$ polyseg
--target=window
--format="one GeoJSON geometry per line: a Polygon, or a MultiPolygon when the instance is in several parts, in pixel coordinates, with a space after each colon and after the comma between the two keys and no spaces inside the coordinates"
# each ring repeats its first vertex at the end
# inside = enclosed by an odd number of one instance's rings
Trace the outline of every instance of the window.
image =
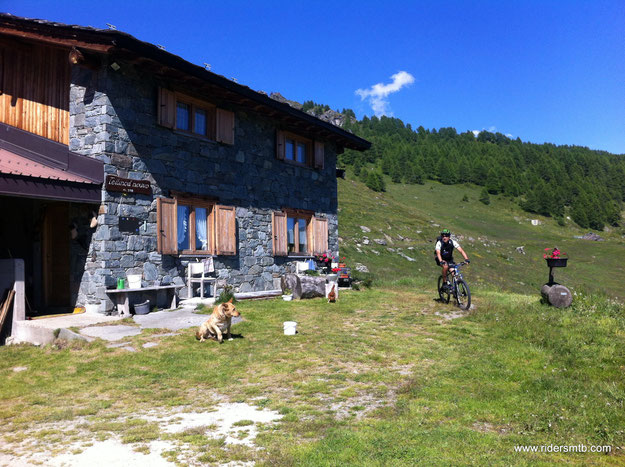
{"type": "Polygon", "coordinates": [[[234,144],[234,113],[217,107],[209,103],[180,93],[171,91],[161,87],[159,91],[158,114],[159,124],[169,128],[229,144],[234,144]]]}
{"type": "Polygon", "coordinates": [[[282,211],[274,212],[272,216],[273,242],[273,249],[274,255],[279,256],[294,255],[309,256],[327,251],[328,247],[328,236],[327,219],[314,216],[312,212],[308,211],[286,209],[282,211]]]}
{"type": "Polygon", "coordinates": [[[209,132],[207,122],[210,115],[214,123],[215,118],[215,107],[208,107],[208,103],[203,105],[207,107],[201,107],[202,104],[181,101],[182,100],[176,100],[176,122],[175,129],[181,131],[189,132],[200,136],[204,136],[215,140],[215,127],[209,132]]]}
{"type": "Polygon", "coordinates": [[[176,129],[187,131],[191,131],[190,109],[191,105],[180,102],[177,102],[176,107],[176,129]]]}
{"type": "Polygon", "coordinates": [[[308,225],[310,221],[310,216],[304,217],[300,215],[296,217],[287,215],[287,250],[289,254],[295,253],[296,254],[303,254],[310,253],[308,247],[308,225]]]}
{"type": "Polygon", "coordinates": [[[183,202],[178,202],[177,207],[177,239],[178,251],[184,253],[200,253],[207,254],[212,251],[209,244],[212,233],[208,222],[209,216],[212,210],[212,206],[195,206],[192,204],[183,204],[183,202]]]}
{"type": "Polygon", "coordinates": [[[311,148],[312,146],[312,141],[287,132],[282,134],[284,139],[282,159],[288,161],[302,165],[311,165],[310,155],[312,152],[311,148]]]}
{"type": "Polygon", "coordinates": [[[204,199],[181,195],[172,199],[164,198],[157,198],[157,209],[158,251],[162,254],[205,254],[232,255],[236,254],[236,219],[234,207],[217,205],[213,202],[204,199]]]}
{"type": "Polygon", "coordinates": [[[323,142],[319,141],[315,141],[284,131],[278,130],[276,136],[276,157],[281,160],[287,161],[295,164],[322,169],[324,166],[324,151],[325,147],[323,142]]]}

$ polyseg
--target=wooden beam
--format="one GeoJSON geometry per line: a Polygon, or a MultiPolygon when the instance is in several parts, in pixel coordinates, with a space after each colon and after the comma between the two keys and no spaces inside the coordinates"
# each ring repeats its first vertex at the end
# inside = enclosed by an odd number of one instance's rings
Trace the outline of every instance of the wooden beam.
{"type": "Polygon", "coordinates": [[[70,38],[65,38],[51,37],[47,35],[38,33],[23,31],[17,31],[11,28],[0,27],[0,34],[6,34],[15,37],[32,40],[49,44],[70,47],[74,46],[100,53],[107,53],[115,46],[112,44],[96,44],[70,38]]]}

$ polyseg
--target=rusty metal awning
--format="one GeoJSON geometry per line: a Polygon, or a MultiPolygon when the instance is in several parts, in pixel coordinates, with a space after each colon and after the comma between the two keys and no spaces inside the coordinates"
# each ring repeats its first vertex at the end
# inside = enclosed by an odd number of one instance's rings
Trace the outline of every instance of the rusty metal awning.
{"type": "Polygon", "coordinates": [[[0,148],[0,174],[18,175],[37,178],[66,181],[81,183],[94,183],[93,181],[57,168],[51,167],[11,152],[4,149],[0,148]]]}
{"type": "Polygon", "coordinates": [[[71,201],[100,202],[104,171],[102,162],[69,151],[67,146],[4,124],[0,123],[0,195],[18,196],[71,201]]]}

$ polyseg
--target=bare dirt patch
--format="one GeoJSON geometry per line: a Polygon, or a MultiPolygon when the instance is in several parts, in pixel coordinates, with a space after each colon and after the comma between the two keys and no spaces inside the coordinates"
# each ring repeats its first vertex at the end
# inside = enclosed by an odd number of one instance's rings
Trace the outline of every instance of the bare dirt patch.
{"type": "Polygon", "coordinates": [[[255,439],[261,429],[274,423],[282,417],[279,413],[244,403],[220,402],[213,410],[199,411],[190,411],[186,408],[154,410],[129,417],[112,418],[105,421],[96,421],[88,417],[79,417],[73,420],[42,424],[35,429],[24,431],[20,437],[4,438],[0,455],[0,465],[13,466],[39,465],[62,466],[114,466],[119,465],[150,466],[162,466],[180,463],[187,465],[201,465],[200,453],[204,451],[220,452],[225,455],[230,447],[239,445],[249,448],[250,452],[256,450],[255,439]],[[119,432],[129,424],[136,425],[136,429],[119,432]]]}

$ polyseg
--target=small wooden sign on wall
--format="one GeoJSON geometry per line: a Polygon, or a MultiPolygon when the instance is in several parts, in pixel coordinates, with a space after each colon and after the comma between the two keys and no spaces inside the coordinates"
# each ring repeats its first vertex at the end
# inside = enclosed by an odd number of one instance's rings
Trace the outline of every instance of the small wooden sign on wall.
{"type": "Polygon", "coordinates": [[[152,191],[151,185],[149,181],[128,179],[123,178],[111,175],[107,175],[105,185],[106,190],[127,193],[137,193],[151,195],[152,191]]]}

